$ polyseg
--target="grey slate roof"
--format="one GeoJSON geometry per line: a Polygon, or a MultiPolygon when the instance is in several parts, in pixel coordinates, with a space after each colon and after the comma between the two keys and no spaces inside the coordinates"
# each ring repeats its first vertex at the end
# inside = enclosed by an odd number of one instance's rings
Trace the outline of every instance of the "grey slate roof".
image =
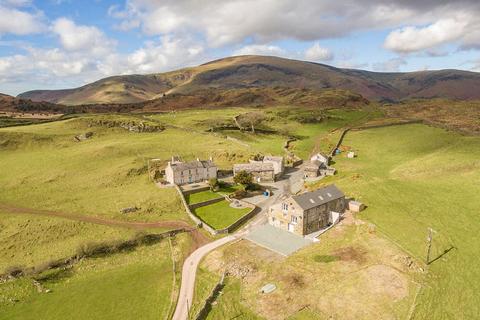
{"type": "Polygon", "coordinates": [[[200,160],[202,161],[195,160],[197,161],[175,163],[171,164],[172,169],[175,171],[180,171],[192,169],[216,167],[216,165],[212,162],[214,161],[206,160],[200,160]]]}
{"type": "Polygon", "coordinates": [[[305,171],[316,171],[325,166],[324,163],[317,160],[313,161],[308,161],[304,168],[305,171]]]}
{"type": "Polygon", "coordinates": [[[307,210],[324,204],[337,199],[341,198],[345,196],[343,192],[339,190],[334,184],[321,188],[311,192],[307,192],[296,196],[292,196],[292,198],[303,210],[307,210]]]}
{"type": "Polygon", "coordinates": [[[243,164],[234,164],[233,168],[235,172],[242,171],[244,170],[248,172],[255,172],[270,171],[274,171],[274,168],[272,163],[252,162],[253,163],[243,164]]]}
{"type": "Polygon", "coordinates": [[[281,156],[265,156],[263,159],[263,161],[268,161],[281,162],[283,161],[283,157],[281,156]]]}

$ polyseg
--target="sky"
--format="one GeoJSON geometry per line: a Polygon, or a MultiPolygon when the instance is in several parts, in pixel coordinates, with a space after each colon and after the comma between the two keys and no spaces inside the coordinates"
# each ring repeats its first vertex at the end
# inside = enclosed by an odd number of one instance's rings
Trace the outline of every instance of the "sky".
{"type": "Polygon", "coordinates": [[[13,95],[36,89],[56,89],[76,87],[111,75],[157,73],[200,64],[227,56],[249,54],[272,55],[322,63],[344,68],[354,68],[383,72],[400,72],[454,68],[480,72],[480,0],[474,0],[255,0],[127,0],[123,1],[99,0],[0,0],[0,92],[13,95]]]}

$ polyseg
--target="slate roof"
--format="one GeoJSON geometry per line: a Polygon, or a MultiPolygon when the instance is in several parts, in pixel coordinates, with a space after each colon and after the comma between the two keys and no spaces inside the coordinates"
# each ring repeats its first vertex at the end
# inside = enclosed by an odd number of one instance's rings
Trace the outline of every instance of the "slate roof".
{"type": "Polygon", "coordinates": [[[263,161],[270,161],[279,162],[283,162],[283,157],[281,156],[265,156],[263,159],[263,161]]]}
{"type": "Polygon", "coordinates": [[[252,162],[253,163],[243,164],[234,164],[233,168],[235,172],[241,171],[246,170],[244,171],[251,172],[274,171],[274,168],[272,163],[252,162]]]}
{"type": "Polygon", "coordinates": [[[313,161],[310,161],[305,165],[304,170],[309,171],[316,171],[325,166],[324,163],[317,160],[313,161]]]}
{"type": "Polygon", "coordinates": [[[195,160],[197,161],[175,163],[171,164],[172,169],[175,171],[182,171],[192,169],[203,168],[207,168],[216,167],[216,166],[213,161],[209,160],[199,160],[201,161],[195,160]]]}
{"type": "Polygon", "coordinates": [[[337,199],[341,198],[345,196],[343,192],[336,187],[334,184],[321,188],[311,192],[307,192],[296,196],[292,196],[292,198],[303,210],[307,210],[324,204],[337,199]]]}

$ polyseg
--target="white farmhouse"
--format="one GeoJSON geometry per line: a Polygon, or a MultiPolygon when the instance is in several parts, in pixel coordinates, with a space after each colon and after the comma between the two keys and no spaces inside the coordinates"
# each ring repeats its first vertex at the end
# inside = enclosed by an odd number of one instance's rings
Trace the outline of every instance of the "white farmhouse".
{"type": "Polygon", "coordinates": [[[172,184],[183,185],[183,184],[194,183],[205,181],[213,178],[217,178],[217,174],[218,168],[214,163],[211,158],[208,160],[201,160],[197,158],[197,161],[186,162],[182,162],[175,159],[168,163],[165,172],[165,177],[168,182],[172,184]]]}

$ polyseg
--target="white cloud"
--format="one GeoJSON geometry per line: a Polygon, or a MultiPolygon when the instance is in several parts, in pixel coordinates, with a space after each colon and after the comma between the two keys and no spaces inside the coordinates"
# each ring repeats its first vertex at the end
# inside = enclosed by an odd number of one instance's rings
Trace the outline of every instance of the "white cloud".
{"type": "Polygon", "coordinates": [[[463,19],[455,19],[452,18],[440,20],[425,27],[414,27],[410,26],[397,30],[391,32],[387,37],[384,44],[385,48],[401,53],[409,53],[435,47],[459,39],[465,34],[468,23],[463,19]]]}
{"type": "MultiPolygon", "coordinates": [[[[43,23],[43,14],[39,12],[32,13],[20,10],[16,8],[2,5],[0,2],[0,35],[5,33],[9,33],[19,35],[25,35],[29,34],[38,33],[44,31],[45,27],[43,23]]],[[[18,1],[15,5],[21,5],[18,1]]],[[[13,3],[6,3],[11,5],[13,3]]]]}
{"type": "Polygon", "coordinates": [[[285,56],[287,52],[283,49],[277,46],[273,45],[247,45],[235,51],[234,51],[233,55],[266,55],[285,56]]]}
{"type": "Polygon", "coordinates": [[[69,51],[87,51],[93,54],[104,54],[109,51],[115,46],[115,42],[112,40],[107,38],[104,33],[95,27],[91,26],[76,25],[74,21],[66,18],[60,18],[55,20],[52,26],[52,31],[60,37],[60,42],[65,49],[69,51]]]}
{"type": "Polygon", "coordinates": [[[310,61],[329,61],[333,59],[333,53],[328,49],[320,46],[320,45],[317,41],[316,43],[305,51],[305,59],[309,60],[310,61]]]}

